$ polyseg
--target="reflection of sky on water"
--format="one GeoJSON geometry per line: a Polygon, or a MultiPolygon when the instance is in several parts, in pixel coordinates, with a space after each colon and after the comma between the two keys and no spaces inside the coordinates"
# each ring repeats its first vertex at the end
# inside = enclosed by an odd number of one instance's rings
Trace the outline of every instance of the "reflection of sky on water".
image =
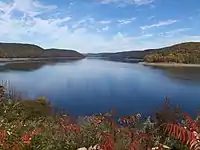
{"type": "Polygon", "coordinates": [[[82,60],[68,63],[60,63],[56,65],[47,65],[42,68],[30,72],[16,71],[4,72],[0,73],[0,79],[5,80],[9,80],[14,87],[26,93],[31,97],[43,95],[48,97],[56,106],[64,108],[74,114],[90,114],[94,112],[106,111],[114,107],[118,109],[121,114],[127,114],[139,112],[155,111],[162,102],[163,99],[167,96],[172,99],[174,103],[181,103],[186,109],[190,111],[200,106],[200,101],[197,100],[200,98],[200,84],[194,83],[192,81],[180,80],[168,75],[167,72],[159,69],[153,69],[149,67],[145,67],[141,65],[97,60],[82,60]]]}
{"type": "Polygon", "coordinates": [[[172,80],[175,80],[173,81],[183,83],[184,79],[188,84],[192,84],[192,85],[196,84],[198,87],[200,83],[200,67],[165,67],[163,68],[159,67],[155,67],[155,69],[160,69],[158,70],[162,69],[164,75],[166,76],[172,80]]]}

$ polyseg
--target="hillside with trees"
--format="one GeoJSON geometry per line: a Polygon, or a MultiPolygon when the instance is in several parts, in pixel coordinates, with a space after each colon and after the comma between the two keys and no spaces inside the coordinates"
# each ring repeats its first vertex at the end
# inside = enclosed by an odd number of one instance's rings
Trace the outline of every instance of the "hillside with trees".
{"type": "Polygon", "coordinates": [[[112,53],[100,53],[92,54],[92,53],[84,55],[74,50],[55,49],[46,49],[46,50],[36,45],[30,44],[5,43],[0,43],[0,58],[55,58],[64,57],[80,59],[86,57],[84,56],[91,57],[98,57],[103,58],[109,60],[120,61],[124,61],[129,62],[134,60],[132,59],[139,59],[138,61],[152,62],[157,63],[155,62],[175,63],[196,64],[200,64],[200,42],[185,42],[187,43],[182,43],[167,47],[156,49],[151,49],[140,51],[128,51],[112,53]]]}
{"type": "Polygon", "coordinates": [[[176,63],[199,64],[200,62],[200,42],[185,42],[187,43],[182,43],[167,47],[155,49],[149,49],[141,51],[137,50],[138,51],[128,51],[112,53],[98,53],[94,54],[91,53],[86,55],[86,56],[91,57],[98,57],[110,60],[123,61],[127,61],[133,59],[139,59],[143,60],[147,62],[163,62],[170,63],[168,62],[176,63]]]}
{"type": "Polygon", "coordinates": [[[11,43],[10,43],[0,43],[0,58],[49,58],[62,57],[79,58],[84,58],[84,55],[74,50],[54,49],[44,49],[36,45],[30,44],[11,43]]]}
{"type": "Polygon", "coordinates": [[[148,49],[147,51],[126,51],[122,52],[110,53],[92,53],[86,54],[86,57],[91,58],[95,58],[109,60],[123,62],[138,62],[143,61],[143,58],[149,53],[148,49]]]}
{"type": "Polygon", "coordinates": [[[44,50],[44,49],[36,45],[26,44],[10,43],[0,43],[0,58],[29,58],[38,57],[44,50]]]}
{"type": "Polygon", "coordinates": [[[50,57],[82,57],[84,56],[80,53],[74,50],[70,50],[56,49],[48,49],[44,50],[42,54],[41,53],[40,57],[45,57],[43,58],[50,57]]]}
{"type": "Polygon", "coordinates": [[[114,60],[121,60],[126,58],[129,59],[143,59],[145,56],[146,55],[149,53],[149,50],[145,50],[147,51],[126,51],[122,52],[108,53],[95,53],[97,54],[91,53],[87,54],[88,57],[101,57],[108,58],[114,60]]]}
{"type": "Polygon", "coordinates": [[[144,61],[149,62],[160,62],[173,63],[177,63],[194,64],[200,64],[200,42],[189,42],[185,43],[177,44],[175,45],[158,49],[155,49],[152,53],[147,55],[144,57],[144,61]]]}

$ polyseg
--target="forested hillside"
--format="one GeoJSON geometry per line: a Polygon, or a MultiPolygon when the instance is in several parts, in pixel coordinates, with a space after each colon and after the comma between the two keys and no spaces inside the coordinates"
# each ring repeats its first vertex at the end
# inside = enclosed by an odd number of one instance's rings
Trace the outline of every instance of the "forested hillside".
{"type": "Polygon", "coordinates": [[[84,57],[82,54],[74,50],[70,50],[56,49],[48,49],[44,50],[42,54],[41,53],[40,57],[84,57]]]}
{"type": "Polygon", "coordinates": [[[178,63],[195,64],[199,64],[200,62],[200,42],[186,42],[188,43],[183,43],[174,45],[169,47],[161,48],[154,51],[152,53],[145,56],[144,59],[147,62],[157,62],[178,63]]]}
{"type": "MultiPolygon", "coordinates": [[[[87,54],[87,56],[98,57],[102,57],[110,60],[125,61],[129,60],[130,59],[144,59],[144,61],[149,62],[165,62],[170,63],[168,62],[176,63],[199,64],[200,62],[200,42],[189,42],[185,43],[182,43],[167,47],[156,49],[150,49],[142,51],[130,51],[111,53],[103,53],[91,54],[87,54]]],[[[50,57],[48,58],[59,57],[84,58],[84,55],[78,52],[73,50],[53,49],[46,49],[46,50],[36,45],[27,44],[7,43],[0,43],[0,58],[33,58],[38,57],[45,58],[50,57]]]]}
{"type": "Polygon", "coordinates": [[[147,51],[126,51],[122,52],[108,53],[90,53],[86,55],[89,57],[102,57],[111,59],[115,60],[126,59],[124,58],[133,59],[143,59],[145,56],[146,55],[149,53],[149,50],[145,50],[147,51]]]}
{"type": "Polygon", "coordinates": [[[25,58],[23,57],[27,58],[36,57],[40,55],[43,51],[43,48],[40,47],[35,45],[27,44],[8,43],[0,43],[0,58],[25,58]]]}
{"type": "Polygon", "coordinates": [[[191,63],[195,64],[200,63],[200,42],[185,42],[187,43],[182,43],[167,47],[155,49],[150,49],[144,50],[138,51],[140,50],[134,51],[128,51],[112,53],[91,53],[86,55],[89,57],[100,57],[105,58],[111,60],[123,61],[129,59],[142,59],[147,62],[165,62],[170,63],[168,62],[181,63],[191,63]]]}
{"type": "Polygon", "coordinates": [[[74,50],[70,50],[52,49],[46,49],[46,50],[36,45],[29,44],[11,43],[0,43],[0,58],[39,58],[44,58],[65,57],[82,58],[85,56],[80,53],[74,50]]]}

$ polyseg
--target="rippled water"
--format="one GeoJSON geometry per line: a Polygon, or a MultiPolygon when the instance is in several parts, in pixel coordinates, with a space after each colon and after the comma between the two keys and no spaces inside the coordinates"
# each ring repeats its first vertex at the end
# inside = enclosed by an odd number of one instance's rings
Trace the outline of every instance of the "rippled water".
{"type": "Polygon", "coordinates": [[[114,107],[120,115],[126,115],[138,112],[148,114],[158,110],[166,96],[170,98],[173,104],[181,104],[181,106],[186,111],[190,113],[195,113],[198,108],[200,108],[200,68],[160,68],[146,67],[136,63],[124,63],[109,61],[90,59],[85,59],[83,60],[70,62],[54,63],[49,64],[32,62],[33,63],[17,64],[10,64],[6,66],[1,65],[0,71],[0,80],[9,80],[13,87],[22,92],[31,98],[34,98],[38,96],[45,96],[57,107],[66,109],[71,115],[89,115],[93,113],[104,112],[109,110],[114,107]]]}

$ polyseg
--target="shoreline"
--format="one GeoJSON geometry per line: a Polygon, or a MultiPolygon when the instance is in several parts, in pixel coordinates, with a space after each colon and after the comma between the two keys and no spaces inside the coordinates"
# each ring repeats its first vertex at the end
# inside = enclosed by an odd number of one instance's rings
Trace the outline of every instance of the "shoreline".
{"type": "Polygon", "coordinates": [[[145,66],[149,66],[160,67],[200,67],[200,64],[190,64],[176,63],[153,63],[143,62],[138,63],[141,64],[145,66]]]}
{"type": "Polygon", "coordinates": [[[0,58],[0,63],[15,62],[20,62],[31,61],[35,61],[50,60],[77,60],[82,59],[84,58],[74,57],[48,57],[50,58],[47,57],[45,58],[0,58]]]}

